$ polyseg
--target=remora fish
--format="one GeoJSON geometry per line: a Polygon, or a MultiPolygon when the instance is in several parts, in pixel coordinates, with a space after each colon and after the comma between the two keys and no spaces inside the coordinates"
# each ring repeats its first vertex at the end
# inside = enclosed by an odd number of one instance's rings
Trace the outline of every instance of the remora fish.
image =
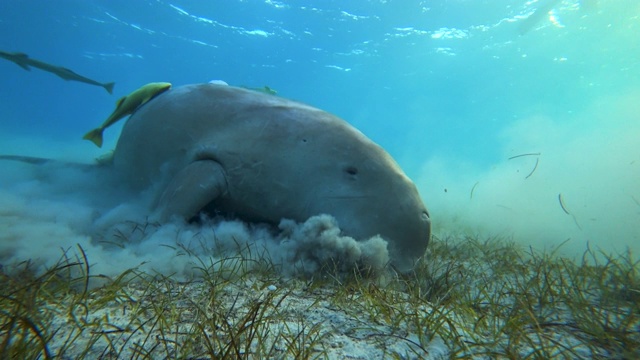
{"type": "Polygon", "coordinates": [[[104,121],[102,125],[97,128],[90,131],[82,137],[85,139],[93,142],[99,147],[101,147],[103,142],[103,131],[110,126],[122,118],[133,113],[140,107],[159,94],[167,90],[171,87],[171,83],[163,82],[156,82],[147,84],[136,90],[128,95],[121,98],[116,102],[116,108],[110,116],[104,121]]]}
{"type": "Polygon", "coordinates": [[[260,92],[271,95],[277,95],[277,91],[265,85],[264,87],[255,87],[241,86],[241,87],[246,89],[260,92]]]}
{"type": "Polygon", "coordinates": [[[32,66],[54,74],[65,80],[76,81],[99,86],[104,88],[110,94],[112,94],[115,83],[114,82],[106,83],[102,83],[83,76],[76,73],[70,69],[50,64],[31,58],[26,54],[17,52],[10,52],[0,51],[0,57],[13,62],[24,69],[30,71],[32,66]]]}

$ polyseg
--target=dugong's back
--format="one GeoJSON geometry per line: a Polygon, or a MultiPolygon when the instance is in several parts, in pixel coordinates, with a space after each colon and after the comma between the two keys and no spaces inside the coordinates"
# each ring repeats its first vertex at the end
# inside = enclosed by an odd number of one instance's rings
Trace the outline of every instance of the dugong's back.
{"type": "MultiPolygon", "coordinates": [[[[413,258],[424,253],[430,234],[430,219],[414,185],[385,151],[343,120],[316,108],[271,95],[223,85],[199,84],[171,89],[141,107],[125,124],[114,154],[114,166],[132,186],[141,189],[160,181],[159,192],[183,169],[191,164],[203,161],[219,164],[223,171],[224,192],[208,201],[207,205],[252,221],[267,221],[277,223],[282,217],[304,222],[310,216],[326,213],[334,216],[345,233],[360,240],[378,234],[389,240],[392,254],[402,258],[413,258]]],[[[175,214],[188,217],[196,214],[175,214]]]]}
{"type": "MultiPolygon", "coordinates": [[[[339,118],[315,108],[282,98],[236,87],[211,84],[196,84],[172,89],[154,99],[140,108],[125,124],[114,154],[115,166],[128,173],[135,186],[147,186],[159,178],[161,165],[180,166],[207,155],[215,155],[218,161],[240,164],[254,160],[260,164],[272,159],[271,167],[288,162],[292,167],[306,155],[320,160],[318,152],[331,153],[346,150],[351,152],[356,142],[378,147],[358,131],[339,118]],[[316,147],[327,145],[331,148],[321,149],[316,147]],[[250,155],[259,159],[247,159],[250,155]],[[296,154],[295,150],[306,152],[296,154]]],[[[285,177],[296,174],[281,174],[285,177]]]]}

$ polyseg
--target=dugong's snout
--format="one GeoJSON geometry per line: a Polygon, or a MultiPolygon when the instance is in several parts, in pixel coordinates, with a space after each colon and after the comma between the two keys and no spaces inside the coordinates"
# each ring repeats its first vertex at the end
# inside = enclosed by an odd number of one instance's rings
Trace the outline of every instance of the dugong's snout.
{"type": "Polygon", "coordinates": [[[430,240],[431,234],[431,219],[428,211],[425,207],[420,213],[416,232],[417,241],[415,243],[417,253],[421,256],[423,255],[427,247],[430,240]]]}
{"type": "Polygon", "coordinates": [[[419,198],[406,211],[400,212],[397,220],[393,221],[396,225],[390,229],[388,235],[382,234],[383,238],[388,237],[389,245],[389,249],[393,265],[399,270],[404,271],[410,270],[414,266],[416,261],[424,255],[430,239],[431,233],[431,219],[428,211],[419,198]]]}
{"type": "Polygon", "coordinates": [[[365,239],[378,235],[386,240],[389,259],[394,268],[403,272],[411,270],[419,259],[424,255],[430,240],[431,232],[431,219],[430,214],[420,197],[414,185],[408,179],[393,189],[382,196],[373,196],[360,202],[352,201],[349,206],[342,207],[335,215],[343,231],[347,234],[359,239],[365,239]],[[352,221],[357,218],[360,221],[352,221]]]}
{"type": "Polygon", "coordinates": [[[401,271],[407,271],[412,269],[417,261],[424,255],[431,237],[431,217],[414,183],[404,174],[389,176],[394,179],[388,193],[384,206],[386,210],[386,219],[377,225],[379,233],[388,243],[388,249],[392,266],[401,271]]]}

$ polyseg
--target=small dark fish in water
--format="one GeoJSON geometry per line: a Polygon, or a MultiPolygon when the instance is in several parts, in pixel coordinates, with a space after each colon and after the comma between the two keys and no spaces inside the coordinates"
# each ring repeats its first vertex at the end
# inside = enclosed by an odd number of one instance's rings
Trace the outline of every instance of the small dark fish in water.
{"type": "Polygon", "coordinates": [[[246,89],[260,92],[271,95],[277,95],[277,91],[265,85],[264,87],[253,87],[241,86],[241,87],[246,89]]]}

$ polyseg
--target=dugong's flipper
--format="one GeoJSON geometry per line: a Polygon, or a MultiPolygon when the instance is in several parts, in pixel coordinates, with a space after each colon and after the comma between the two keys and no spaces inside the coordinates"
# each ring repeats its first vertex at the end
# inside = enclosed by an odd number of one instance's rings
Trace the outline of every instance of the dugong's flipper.
{"type": "Polygon", "coordinates": [[[221,165],[215,161],[209,160],[202,160],[191,163],[173,176],[165,190],[162,194],[156,207],[158,220],[163,221],[168,220],[171,216],[176,215],[185,219],[189,219],[198,214],[200,210],[227,191],[227,183],[225,173],[221,165]]]}

